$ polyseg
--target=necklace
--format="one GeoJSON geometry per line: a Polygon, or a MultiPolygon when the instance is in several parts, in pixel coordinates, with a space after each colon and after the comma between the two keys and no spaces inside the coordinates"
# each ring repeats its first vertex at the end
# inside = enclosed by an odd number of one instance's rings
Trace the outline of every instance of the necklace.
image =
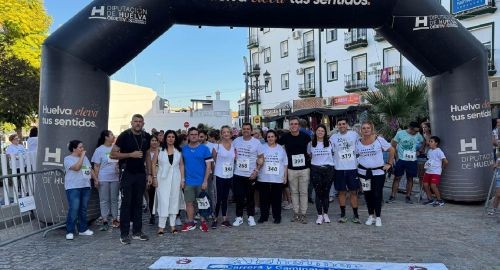
{"type": "Polygon", "coordinates": [[[138,151],[142,151],[143,141],[143,134],[141,131],[140,138],[141,141],[140,146],[137,140],[136,135],[132,133],[134,140],[138,149],[138,151]]]}

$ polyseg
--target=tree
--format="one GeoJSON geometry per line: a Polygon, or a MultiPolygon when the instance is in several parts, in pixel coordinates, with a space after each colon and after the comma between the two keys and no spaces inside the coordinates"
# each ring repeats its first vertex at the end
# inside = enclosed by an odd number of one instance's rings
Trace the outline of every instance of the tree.
{"type": "Polygon", "coordinates": [[[363,94],[367,101],[372,105],[369,110],[368,118],[373,121],[378,131],[387,139],[393,138],[398,129],[406,126],[409,122],[414,121],[418,118],[424,118],[428,116],[428,108],[427,89],[426,80],[421,79],[402,79],[391,85],[381,85],[378,91],[371,91],[363,94]]]}
{"type": "Polygon", "coordinates": [[[43,41],[47,36],[51,18],[47,14],[44,8],[42,0],[4,0],[0,6],[0,122],[6,122],[14,124],[18,133],[20,134],[22,127],[28,124],[35,118],[38,111],[39,85],[39,71],[41,60],[41,48],[43,41]]]}

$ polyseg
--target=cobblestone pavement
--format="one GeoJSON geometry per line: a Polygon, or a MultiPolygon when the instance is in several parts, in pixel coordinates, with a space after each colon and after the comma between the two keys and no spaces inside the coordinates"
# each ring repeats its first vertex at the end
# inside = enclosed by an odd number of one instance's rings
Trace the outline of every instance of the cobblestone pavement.
{"type": "MultiPolygon", "coordinates": [[[[90,237],[78,236],[72,241],[65,240],[65,230],[59,230],[49,233],[46,240],[39,234],[0,248],[0,269],[145,269],[161,256],[213,256],[236,257],[242,256],[361,261],[443,263],[450,269],[500,269],[500,217],[485,217],[482,206],[447,204],[443,207],[435,207],[416,204],[410,205],[403,202],[404,196],[400,194],[395,204],[385,205],[382,212],[383,226],[379,228],[362,224],[347,223],[343,224],[335,223],[319,225],[314,224],[316,217],[313,205],[309,204],[308,224],[298,224],[289,222],[292,210],[283,210],[283,222],[278,225],[270,223],[249,227],[246,223],[236,228],[220,228],[204,233],[199,230],[173,235],[156,236],[156,226],[143,225],[144,230],[151,238],[149,242],[132,241],[131,245],[124,246],[119,243],[119,229],[100,233],[95,225],[90,226],[96,234],[90,237]]],[[[339,212],[338,204],[334,202],[331,206],[330,216],[334,219],[338,218],[339,212]]],[[[363,221],[367,217],[366,206],[360,205],[360,216],[363,221]]],[[[234,205],[232,203],[229,214],[234,215],[234,205]]],[[[347,208],[348,217],[352,212],[347,208]]]]}

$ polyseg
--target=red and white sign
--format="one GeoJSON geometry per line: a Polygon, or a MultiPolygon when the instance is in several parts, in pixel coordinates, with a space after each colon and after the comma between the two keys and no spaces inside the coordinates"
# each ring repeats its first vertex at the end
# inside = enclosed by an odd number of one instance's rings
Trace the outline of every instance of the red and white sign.
{"type": "Polygon", "coordinates": [[[343,105],[358,105],[360,102],[360,95],[358,94],[353,93],[353,94],[346,95],[334,97],[332,100],[333,102],[332,106],[343,105]]]}
{"type": "Polygon", "coordinates": [[[184,127],[187,128],[190,126],[189,122],[184,122],[184,127]]]}

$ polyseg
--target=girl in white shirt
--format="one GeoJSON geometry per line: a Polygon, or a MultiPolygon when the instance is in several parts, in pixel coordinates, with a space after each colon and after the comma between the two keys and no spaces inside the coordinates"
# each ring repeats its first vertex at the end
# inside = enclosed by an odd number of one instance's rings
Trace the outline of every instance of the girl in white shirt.
{"type": "Polygon", "coordinates": [[[286,184],[287,178],[287,171],[288,161],[286,153],[282,146],[277,144],[278,136],[274,130],[268,130],[266,135],[267,143],[263,145],[264,164],[259,171],[258,181],[259,195],[261,210],[261,215],[257,223],[263,223],[268,221],[270,205],[272,208],[272,213],[275,225],[281,223],[281,213],[282,193],[283,185],[286,184]]]}
{"type": "Polygon", "coordinates": [[[382,194],[385,178],[385,172],[393,165],[395,150],[385,139],[376,135],[373,123],[368,120],[361,125],[361,132],[362,136],[360,140],[356,142],[356,153],[359,155],[358,160],[358,173],[368,209],[369,216],[365,224],[371,226],[374,222],[377,227],[382,226],[381,217],[381,210],[382,194]],[[384,163],[383,154],[384,151],[389,151],[388,163],[384,163]]]}
{"type": "Polygon", "coordinates": [[[315,203],[318,216],[316,222],[319,225],[323,223],[331,223],[328,215],[329,203],[329,192],[333,182],[334,172],[333,150],[327,134],[325,125],[319,124],[314,134],[311,142],[309,142],[307,150],[309,155],[311,156],[311,164],[310,179],[315,191],[315,203]]]}
{"type": "Polygon", "coordinates": [[[236,154],[235,149],[232,143],[232,133],[229,126],[223,126],[221,129],[221,134],[222,140],[212,148],[212,155],[215,162],[215,166],[214,173],[216,177],[216,190],[217,198],[215,210],[215,219],[212,225],[212,229],[217,229],[219,210],[222,210],[222,216],[223,220],[221,224],[224,227],[231,227],[231,225],[227,219],[227,208],[229,191],[232,185],[233,174],[234,170],[234,165],[236,154]]]}

